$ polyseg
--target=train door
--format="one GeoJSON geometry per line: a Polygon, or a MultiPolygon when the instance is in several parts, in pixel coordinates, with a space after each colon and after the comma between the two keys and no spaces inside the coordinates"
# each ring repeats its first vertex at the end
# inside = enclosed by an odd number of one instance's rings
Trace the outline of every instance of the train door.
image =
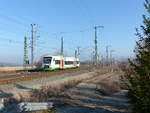
{"type": "Polygon", "coordinates": [[[60,69],[64,69],[64,61],[65,60],[61,59],[60,64],[60,69]]]}
{"type": "Polygon", "coordinates": [[[77,61],[73,61],[73,64],[76,68],[77,66],[77,61]]]}

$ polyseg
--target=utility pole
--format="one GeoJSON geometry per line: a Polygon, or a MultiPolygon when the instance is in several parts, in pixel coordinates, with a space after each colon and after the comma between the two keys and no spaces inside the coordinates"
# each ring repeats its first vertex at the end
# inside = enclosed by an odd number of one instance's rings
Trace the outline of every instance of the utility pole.
{"type": "Polygon", "coordinates": [[[63,41],[63,36],[61,39],[61,53],[60,51],[62,57],[64,54],[63,41]]]}
{"type": "Polygon", "coordinates": [[[23,62],[25,69],[28,63],[29,63],[28,61],[28,57],[27,53],[28,55],[27,46],[27,37],[25,35],[24,40],[24,62],[23,62]]]}
{"type": "Polygon", "coordinates": [[[77,58],[77,53],[78,53],[76,49],[75,51],[75,58],[77,58]]]}
{"type": "Polygon", "coordinates": [[[112,53],[116,51],[112,50],[110,52],[110,65],[112,73],[114,70],[112,65],[113,63],[112,53]]]}
{"type": "Polygon", "coordinates": [[[104,62],[104,58],[102,54],[101,56],[101,66],[103,67],[104,62]]]}
{"type": "Polygon", "coordinates": [[[96,26],[94,27],[95,33],[95,38],[94,42],[95,46],[95,51],[94,60],[94,64],[97,65],[98,61],[98,49],[97,42],[98,44],[97,37],[97,29],[100,28],[105,28],[102,26],[96,26]]]}
{"type": "Polygon", "coordinates": [[[77,47],[77,55],[79,59],[80,53],[80,47],[77,47]]]}
{"type": "Polygon", "coordinates": [[[34,31],[35,33],[34,28],[36,24],[31,24],[31,65],[33,68],[34,64],[34,31]]]}
{"type": "Polygon", "coordinates": [[[94,64],[94,51],[92,51],[91,56],[91,62],[93,66],[94,64]]]}
{"type": "Polygon", "coordinates": [[[106,65],[110,64],[109,63],[109,52],[108,48],[112,46],[109,45],[107,46],[106,47],[106,65]]]}
{"type": "Polygon", "coordinates": [[[110,52],[110,64],[111,66],[113,62],[112,59],[112,53],[116,51],[112,50],[110,52]]]}

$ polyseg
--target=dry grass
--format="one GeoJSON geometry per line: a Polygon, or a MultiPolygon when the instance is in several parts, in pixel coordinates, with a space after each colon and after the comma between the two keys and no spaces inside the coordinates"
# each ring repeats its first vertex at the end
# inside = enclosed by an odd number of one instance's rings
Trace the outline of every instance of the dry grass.
{"type": "MultiPolygon", "coordinates": [[[[100,80],[101,79],[101,75],[105,74],[106,73],[111,72],[111,68],[109,67],[104,67],[102,68],[97,68],[97,70],[93,70],[96,72],[91,72],[87,74],[82,74],[74,76],[71,76],[63,79],[59,79],[55,81],[47,83],[40,84],[35,87],[33,87],[37,89],[32,92],[24,91],[19,92],[18,90],[13,92],[14,91],[10,91],[15,95],[18,95],[16,96],[20,101],[20,95],[22,95],[22,97],[23,97],[25,101],[32,100],[32,98],[34,98],[35,98],[33,94],[37,94],[38,95],[39,93],[39,98],[44,98],[42,99],[44,100],[42,101],[46,100],[47,96],[45,95],[52,96],[56,96],[62,92],[63,92],[68,89],[74,87],[79,83],[84,80],[95,77],[96,76],[100,76],[100,80]],[[44,92],[42,93],[39,92],[44,92]],[[41,86],[42,84],[42,88],[41,86]],[[41,97],[40,96],[41,94],[41,97]]],[[[33,99],[34,101],[35,99],[33,99]]],[[[41,100],[43,100],[41,99],[39,99],[41,100]]]]}
{"type": "Polygon", "coordinates": [[[39,102],[43,101],[47,101],[50,97],[62,96],[63,94],[61,93],[71,88],[76,86],[77,84],[81,82],[81,80],[73,80],[71,81],[66,82],[62,83],[59,87],[58,85],[52,86],[53,85],[47,86],[42,86],[41,89],[37,90],[34,90],[31,95],[31,97],[29,101],[38,101],[36,102],[41,101],[39,102]]]}
{"type": "Polygon", "coordinates": [[[68,77],[63,79],[48,83],[49,84],[46,84],[39,89],[37,89],[31,92],[30,96],[28,97],[30,98],[26,98],[25,101],[47,101],[48,99],[49,98],[55,96],[61,96],[63,95],[64,97],[63,92],[69,89],[74,87],[81,82],[86,79],[88,79],[94,76],[93,73],[89,73],[91,74],[83,74],[71,77],[68,77]]]}
{"type": "MultiPolygon", "coordinates": [[[[22,66],[13,66],[11,67],[7,66],[5,67],[0,67],[0,72],[15,71],[24,70],[24,67],[22,66]]],[[[27,69],[31,69],[33,68],[29,66],[27,67],[25,68],[27,69]]],[[[34,68],[35,68],[35,67],[34,66],[34,68]]]]}
{"type": "Polygon", "coordinates": [[[107,76],[99,76],[96,81],[98,83],[97,87],[97,91],[98,90],[103,94],[110,94],[120,92],[121,89],[120,86],[121,88],[120,83],[120,77],[122,74],[122,73],[118,67],[114,65],[110,67],[103,67],[103,69],[101,70],[97,70],[96,73],[97,75],[95,76],[106,74],[104,73],[110,72],[110,73],[112,72],[113,74],[109,76],[105,77],[107,76]]]}
{"type": "MultiPolygon", "coordinates": [[[[74,87],[80,83],[84,80],[86,80],[90,78],[92,78],[96,76],[101,76],[101,75],[112,71],[112,68],[104,67],[102,68],[97,68],[95,71],[96,73],[87,74],[83,74],[71,77],[70,77],[60,80],[54,81],[56,82],[52,82],[49,84],[47,84],[43,86],[39,89],[33,91],[31,94],[29,101],[45,101],[49,99],[47,98],[58,96],[62,96],[64,91],[68,90],[69,89],[74,87]]],[[[104,85],[105,92],[110,93],[116,92],[120,89],[117,87],[117,83],[113,82],[113,83],[107,85],[103,83],[103,87],[104,85]]]]}
{"type": "MultiPolygon", "coordinates": [[[[99,77],[104,74],[110,72],[112,72],[112,68],[108,67],[105,67],[101,68],[97,68],[94,73],[92,72],[88,74],[83,74],[75,76],[69,77],[63,79],[48,83],[49,84],[43,84],[45,85],[39,88],[41,89],[37,89],[32,92],[27,96],[29,97],[22,97],[20,94],[20,98],[19,101],[12,98],[6,102],[10,104],[15,102],[14,101],[18,102],[23,101],[32,101],[36,102],[47,101],[52,97],[62,96],[66,96],[64,92],[67,90],[76,86],[83,81],[88,79],[88,80],[93,78],[95,77],[99,77]],[[96,71],[96,75],[95,73],[96,71]]],[[[97,89],[105,94],[108,94],[118,92],[120,90],[119,83],[115,81],[107,81],[106,79],[106,82],[99,81],[99,82],[100,86],[103,86],[100,88],[98,87],[97,89]]],[[[31,113],[55,113],[55,110],[49,109],[50,110],[46,110],[34,112],[31,113]]],[[[68,100],[62,100],[69,104],[72,103],[76,105],[81,104],[76,102],[68,100]]],[[[113,71],[114,71],[118,70],[114,68],[113,71]]],[[[98,79],[100,80],[102,78],[98,79]]]]}

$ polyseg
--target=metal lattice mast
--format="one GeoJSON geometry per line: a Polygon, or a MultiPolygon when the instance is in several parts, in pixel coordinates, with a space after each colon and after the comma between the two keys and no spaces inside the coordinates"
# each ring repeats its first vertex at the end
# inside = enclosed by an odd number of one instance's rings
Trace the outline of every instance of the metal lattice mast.
{"type": "Polygon", "coordinates": [[[27,43],[27,37],[25,35],[24,40],[24,62],[23,63],[25,68],[27,66],[28,56],[27,43]]]}
{"type": "Polygon", "coordinates": [[[31,65],[33,68],[34,64],[34,31],[35,33],[34,28],[35,24],[31,24],[31,65]]]}
{"type": "Polygon", "coordinates": [[[98,51],[97,44],[97,27],[95,25],[94,30],[95,28],[95,41],[94,39],[95,47],[95,52],[94,59],[94,63],[97,64],[97,58],[98,60],[97,55],[98,51]]]}
{"type": "Polygon", "coordinates": [[[94,39],[95,49],[94,60],[94,64],[97,65],[98,61],[98,47],[97,42],[98,44],[97,37],[97,29],[99,28],[103,28],[103,26],[96,26],[94,27],[95,33],[95,41],[94,39]]]}
{"type": "Polygon", "coordinates": [[[60,52],[62,56],[64,55],[64,51],[63,42],[63,36],[61,39],[61,52],[60,52]]]}
{"type": "Polygon", "coordinates": [[[109,63],[109,52],[108,48],[112,46],[109,45],[107,46],[106,47],[106,65],[110,64],[109,63]]]}

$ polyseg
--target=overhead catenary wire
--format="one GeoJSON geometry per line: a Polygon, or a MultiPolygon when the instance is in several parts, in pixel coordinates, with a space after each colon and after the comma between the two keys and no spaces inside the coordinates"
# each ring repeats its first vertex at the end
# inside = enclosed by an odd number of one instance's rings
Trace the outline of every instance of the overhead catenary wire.
{"type": "Polygon", "coordinates": [[[29,25],[23,23],[23,22],[20,21],[13,18],[0,13],[0,17],[12,22],[21,26],[24,28],[25,28],[29,25]]]}
{"type": "MultiPolygon", "coordinates": [[[[43,47],[43,49],[47,49],[48,50],[50,48],[52,48],[51,44],[49,47],[47,43],[50,42],[46,40],[56,39],[58,37],[59,39],[59,36],[63,34],[64,35],[73,35],[79,32],[81,33],[86,32],[89,30],[89,31],[93,28],[88,29],[84,29],[71,31],[67,31],[52,33],[48,31],[48,32],[44,30],[45,34],[46,36],[38,39],[38,42],[36,42],[37,46],[37,48],[43,47]]],[[[4,16],[3,18],[7,18],[7,20],[19,25],[19,26],[23,26],[23,28],[27,28],[28,27],[29,29],[29,24],[24,24],[24,22],[22,22],[22,20],[12,18],[8,16],[4,16]],[[24,27],[25,26],[27,27],[24,27]]],[[[7,40],[6,38],[6,40],[11,42],[13,43],[17,43],[21,45],[23,44],[23,40],[22,42],[20,41],[17,42],[17,39],[16,41],[11,39],[7,40]]],[[[75,46],[76,45],[76,41],[74,41],[75,39],[69,37],[73,37],[71,36],[66,36],[63,38],[69,38],[67,37],[71,38],[69,39],[72,44],[73,42],[75,46]]],[[[41,29],[37,32],[39,32],[44,31],[41,29]]],[[[67,46],[69,45],[64,45],[67,46]]],[[[73,46],[72,49],[74,48],[73,46]]],[[[41,33],[40,35],[42,35],[41,33]]]]}
{"type": "Polygon", "coordinates": [[[87,4],[82,2],[84,1],[80,0],[81,1],[76,0],[72,0],[73,5],[76,5],[77,8],[80,9],[80,14],[84,16],[85,17],[87,18],[85,19],[88,23],[92,25],[93,23],[94,25],[93,17],[92,19],[93,15],[92,17],[91,13],[89,13],[89,11],[86,5],[87,4]],[[82,6],[81,7],[81,5],[82,5],[82,6]]]}
{"type": "Polygon", "coordinates": [[[4,37],[0,37],[1,42],[2,41],[6,41],[10,43],[14,43],[21,44],[21,46],[23,42],[17,40],[5,38],[4,37]]]}
{"type": "MultiPolygon", "coordinates": [[[[84,32],[88,30],[89,29],[84,29],[73,31],[64,31],[53,33],[43,30],[40,29],[40,32],[44,32],[46,34],[50,36],[62,35],[63,33],[63,35],[66,34],[73,34],[79,32],[84,32]]],[[[22,26],[26,28],[29,27],[29,24],[25,24],[25,23],[18,19],[16,19],[6,15],[3,15],[3,18],[7,18],[6,19],[13,22],[22,26]],[[25,26],[26,26],[27,27],[25,27],[25,26]]],[[[1,15],[0,14],[0,16],[1,16],[1,15]]],[[[38,25],[39,25],[39,24],[38,23],[38,25]]],[[[55,36],[55,38],[56,38],[56,37],[55,36]]]]}

